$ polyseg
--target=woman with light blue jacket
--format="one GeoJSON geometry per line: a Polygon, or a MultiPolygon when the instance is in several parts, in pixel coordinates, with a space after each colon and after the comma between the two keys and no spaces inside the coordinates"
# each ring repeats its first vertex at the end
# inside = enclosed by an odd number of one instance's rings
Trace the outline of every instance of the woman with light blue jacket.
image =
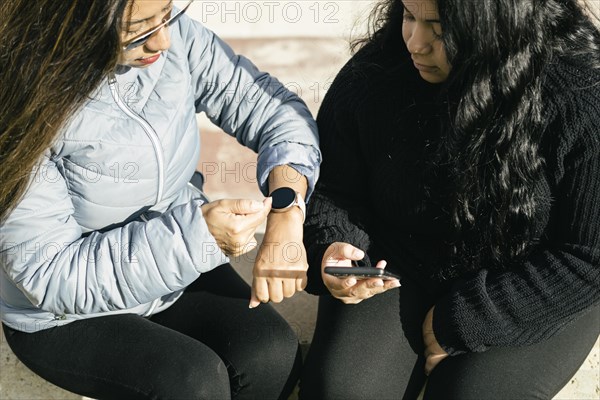
{"type": "Polygon", "coordinates": [[[260,302],[280,302],[306,286],[306,257],[302,243],[303,201],[313,189],[320,161],[315,123],[304,103],[274,79],[234,52],[213,33],[183,14],[192,2],[177,10],[169,0],[40,0],[34,5],[28,0],[4,0],[0,6],[4,21],[0,28],[0,163],[0,310],[7,341],[19,359],[40,376],[65,389],[93,398],[164,399],[286,398],[298,377],[297,338],[283,319],[268,305],[257,307],[260,302]],[[201,192],[202,176],[195,172],[200,149],[196,114],[201,112],[244,145],[258,152],[258,182],[268,198],[263,202],[240,199],[208,202],[201,192]],[[228,257],[240,255],[256,246],[254,231],[266,218],[267,226],[263,244],[259,250],[251,289],[228,265],[228,257]],[[299,256],[288,260],[283,249],[291,244],[300,248],[299,256]]]}

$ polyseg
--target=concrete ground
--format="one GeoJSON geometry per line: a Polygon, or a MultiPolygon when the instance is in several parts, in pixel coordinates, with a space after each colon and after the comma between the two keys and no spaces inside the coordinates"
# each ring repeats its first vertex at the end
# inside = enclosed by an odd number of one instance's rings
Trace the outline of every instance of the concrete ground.
{"type": "MultiPolygon", "coordinates": [[[[266,41],[258,40],[231,40],[231,45],[240,53],[247,55],[262,69],[270,72],[281,80],[286,86],[302,96],[315,116],[328,85],[349,56],[347,42],[336,39],[275,39],[266,41]]],[[[248,198],[263,199],[256,186],[256,181],[253,175],[256,157],[252,152],[240,146],[232,139],[202,119],[203,143],[201,162],[197,167],[207,175],[206,192],[213,198],[248,198]]],[[[17,360],[8,347],[2,334],[0,340],[0,400],[73,400],[82,398],[49,384],[36,376],[17,360]]],[[[598,342],[579,371],[555,399],[569,400],[600,399],[600,344],[598,342]]],[[[301,293],[275,306],[295,329],[302,343],[308,345],[313,334],[316,311],[316,299],[305,293],[301,293]]],[[[234,261],[234,266],[246,280],[250,279],[253,260],[253,252],[234,261]]]]}

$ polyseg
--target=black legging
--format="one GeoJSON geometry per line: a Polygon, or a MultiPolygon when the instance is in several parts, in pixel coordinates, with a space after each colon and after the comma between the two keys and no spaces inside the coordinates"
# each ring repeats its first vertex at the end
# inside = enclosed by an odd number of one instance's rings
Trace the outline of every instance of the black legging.
{"type": "MultiPolygon", "coordinates": [[[[425,382],[421,325],[425,315],[431,306],[430,302],[416,286],[404,279],[402,287],[374,297],[357,305],[346,305],[331,296],[322,296],[319,301],[318,319],[315,334],[306,360],[300,384],[300,398],[304,400],[324,399],[329,400],[416,399],[425,382]]],[[[427,381],[424,399],[462,400],[503,399],[552,399],[577,371],[591,350],[600,332],[600,308],[596,307],[548,340],[533,346],[494,348],[482,353],[472,353],[446,358],[434,370],[427,381]]]]}
{"type": "Polygon", "coordinates": [[[41,377],[69,391],[98,399],[254,399],[261,400],[287,398],[295,385],[301,365],[297,337],[283,318],[269,305],[261,305],[252,311],[248,308],[250,293],[248,286],[228,264],[203,275],[187,289],[180,299],[170,308],[148,319],[132,314],[117,315],[83,320],[34,333],[23,333],[4,326],[7,341],[13,351],[22,362],[41,377]]]}

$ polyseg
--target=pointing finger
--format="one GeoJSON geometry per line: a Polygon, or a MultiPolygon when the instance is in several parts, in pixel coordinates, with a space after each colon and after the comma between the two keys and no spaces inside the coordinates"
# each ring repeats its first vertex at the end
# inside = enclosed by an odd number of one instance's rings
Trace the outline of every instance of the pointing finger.
{"type": "Polygon", "coordinates": [[[263,202],[247,199],[237,199],[233,200],[224,200],[228,203],[226,205],[231,213],[244,215],[249,214],[253,214],[264,210],[266,206],[263,202]]]}

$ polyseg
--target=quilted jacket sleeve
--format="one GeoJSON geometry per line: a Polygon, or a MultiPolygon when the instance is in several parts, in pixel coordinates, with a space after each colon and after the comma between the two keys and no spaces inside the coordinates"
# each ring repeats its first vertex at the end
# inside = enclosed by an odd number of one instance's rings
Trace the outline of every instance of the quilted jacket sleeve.
{"type": "Polygon", "coordinates": [[[233,136],[242,144],[258,153],[257,177],[263,193],[267,193],[266,183],[270,170],[278,165],[290,165],[307,177],[309,186],[307,196],[311,194],[318,176],[321,155],[319,150],[317,128],[314,120],[304,102],[275,78],[266,73],[259,71],[248,59],[233,52],[230,47],[212,32],[199,23],[188,18],[182,18],[181,27],[182,36],[190,49],[188,56],[196,100],[196,108],[198,112],[205,112],[211,121],[233,136]]]}
{"type": "Polygon", "coordinates": [[[126,309],[146,303],[187,286],[202,273],[222,264],[225,260],[202,218],[201,201],[194,201],[178,206],[159,217],[146,222],[137,221],[109,231],[84,234],[73,216],[73,206],[66,185],[53,161],[46,156],[39,171],[44,170],[46,174],[34,173],[26,195],[0,228],[0,262],[5,274],[25,295],[35,307],[57,314],[86,314],[126,309]],[[59,179],[44,179],[48,175],[59,179]]]}

